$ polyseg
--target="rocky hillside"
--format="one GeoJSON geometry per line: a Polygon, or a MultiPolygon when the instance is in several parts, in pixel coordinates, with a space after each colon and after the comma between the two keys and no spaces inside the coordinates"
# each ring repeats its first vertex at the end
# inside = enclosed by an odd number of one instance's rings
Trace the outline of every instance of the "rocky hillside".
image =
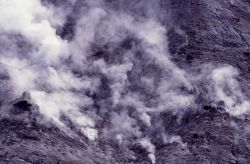
{"type": "Polygon", "coordinates": [[[122,163],[161,164],[250,164],[250,95],[249,91],[250,74],[250,0],[124,0],[24,0],[24,4],[18,0],[0,1],[0,60],[0,163],[65,164],[69,163],[90,164],[122,163]]]}

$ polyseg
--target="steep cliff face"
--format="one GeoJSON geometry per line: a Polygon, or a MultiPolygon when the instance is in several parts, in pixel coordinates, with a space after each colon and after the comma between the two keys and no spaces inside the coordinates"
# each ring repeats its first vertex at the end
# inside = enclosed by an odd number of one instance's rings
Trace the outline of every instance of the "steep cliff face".
{"type": "Polygon", "coordinates": [[[0,2],[0,14],[6,17],[0,19],[0,103],[1,107],[0,122],[0,163],[158,163],[226,163],[250,163],[250,120],[249,116],[250,106],[249,94],[250,24],[250,1],[246,0],[141,0],[96,0],[92,1],[84,0],[26,0],[27,6],[16,0],[6,2],[0,2]]]}

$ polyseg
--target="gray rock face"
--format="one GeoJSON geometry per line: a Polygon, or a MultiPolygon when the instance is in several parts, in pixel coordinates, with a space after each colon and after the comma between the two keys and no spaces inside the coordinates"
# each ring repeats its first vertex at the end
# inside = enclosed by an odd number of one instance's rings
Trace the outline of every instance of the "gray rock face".
{"type": "MultiPolygon", "coordinates": [[[[171,52],[177,54],[176,58],[180,60],[192,62],[194,65],[198,63],[211,61],[221,63],[228,63],[235,66],[241,70],[244,77],[247,78],[248,63],[247,65],[249,49],[249,28],[247,28],[249,25],[249,1],[233,1],[231,4],[230,1],[216,1],[213,0],[209,1],[201,1],[197,2],[189,1],[174,1],[171,3],[172,13],[174,20],[174,27],[178,26],[185,31],[186,36],[185,41],[183,38],[181,43],[173,42],[173,47],[171,52]],[[184,58],[180,56],[184,54],[184,58]]],[[[171,38],[178,38],[178,36],[174,36],[171,38]]]]}
{"type": "MultiPolygon", "coordinates": [[[[181,78],[181,73],[172,79],[171,71],[175,66],[189,73],[195,79],[190,81],[196,83],[195,75],[202,73],[202,65],[211,64],[216,66],[231,65],[239,70],[239,75],[237,79],[239,86],[246,98],[250,96],[249,92],[250,48],[250,0],[157,0],[153,2],[137,0],[119,1],[108,0],[102,1],[104,8],[113,14],[125,12],[135,17],[136,22],[141,22],[140,18],[157,19],[162,24],[166,31],[167,45],[171,61],[174,63],[169,70],[165,70],[151,57],[144,56],[147,52],[142,38],[134,36],[134,31],[126,29],[125,39],[106,42],[102,37],[109,34],[101,31],[94,33],[100,41],[93,42],[86,60],[90,63],[88,71],[81,71],[79,67],[74,65],[73,56],[64,61],[75,77],[94,77],[99,79],[100,83],[96,90],[83,90],[75,92],[82,92],[94,103],[81,109],[81,111],[95,120],[95,127],[98,132],[98,137],[93,141],[83,134],[72,118],[61,112],[60,119],[68,128],[63,130],[55,124],[40,111],[38,104],[32,101],[29,95],[25,94],[14,102],[11,96],[9,87],[1,87],[0,94],[1,115],[0,124],[0,163],[78,163],[89,164],[122,163],[191,164],[250,164],[250,122],[249,113],[233,115],[227,109],[227,103],[221,100],[214,102],[210,95],[210,84],[206,80],[207,76],[202,76],[191,89],[184,85],[176,83],[173,79],[181,78]],[[101,65],[103,71],[107,65],[122,65],[128,60],[132,61],[133,67],[127,72],[125,78],[128,82],[122,90],[121,97],[125,99],[127,94],[132,100],[115,105],[113,88],[117,87],[115,79],[111,76],[120,77],[120,72],[111,71],[107,73],[91,67],[101,59],[105,64],[101,65]],[[158,87],[150,87],[160,85],[162,79],[166,79],[171,86],[168,91],[194,97],[191,106],[182,106],[177,109],[173,106],[164,107],[164,110],[160,109],[161,102],[158,87]],[[146,113],[141,111],[142,107],[147,107],[146,113]],[[133,95],[127,93],[136,93],[140,98],[133,95]],[[122,134],[124,138],[119,138],[118,134],[122,134]],[[153,80],[146,80],[143,76],[153,80]],[[128,53],[133,53],[132,58],[128,53]],[[173,92],[172,87],[177,92],[173,92]],[[137,100],[142,101],[142,105],[137,100]]],[[[79,35],[77,27],[78,23],[86,20],[81,20],[81,14],[87,13],[89,7],[92,1],[78,0],[74,1],[68,0],[64,2],[56,0],[42,0],[42,5],[57,7],[65,11],[65,22],[56,27],[56,35],[66,42],[73,43],[77,41],[73,40],[79,35]]],[[[0,67],[0,85],[8,86],[10,77],[6,74],[6,70],[0,67]]],[[[7,52],[6,48],[4,38],[0,40],[0,46],[7,52]]],[[[17,49],[26,51],[30,47],[24,44],[17,49]]],[[[181,101],[180,96],[170,102],[177,102],[181,101]]],[[[235,96],[237,103],[245,101],[235,96]]],[[[164,96],[164,101],[173,95],[164,96]]],[[[150,30],[157,31],[162,29],[153,29],[150,25],[150,30]]],[[[46,86],[44,90],[49,90],[51,86],[46,86]]],[[[164,88],[160,88],[160,92],[165,92],[164,88]]],[[[64,102],[60,101],[60,104],[68,105],[64,102]]],[[[123,36],[123,31],[118,33],[123,36]]],[[[54,67],[60,67],[60,63],[54,67]]],[[[109,18],[103,17],[104,20],[109,18]]],[[[70,90],[78,90],[74,88],[70,90]]]]}

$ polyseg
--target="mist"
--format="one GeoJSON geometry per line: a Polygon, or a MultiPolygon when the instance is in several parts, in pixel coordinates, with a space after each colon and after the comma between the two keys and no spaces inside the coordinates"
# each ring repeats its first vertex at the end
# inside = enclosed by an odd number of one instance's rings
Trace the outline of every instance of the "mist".
{"type": "MultiPolygon", "coordinates": [[[[37,105],[40,113],[45,117],[43,123],[49,122],[66,131],[71,131],[68,124],[63,118],[65,117],[70,120],[76,129],[91,141],[94,142],[101,138],[111,138],[124,145],[129,141],[141,144],[147,151],[151,162],[155,164],[155,147],[150,138],[157,125],[152,122],[152,117],[162,112],[170,112],[180,117],[188,110],[200,110],[203,102],[200,101],[200,94],[206,92],[202,98],[208,102],[216,105],[222,102],[226,111],[234,117],[249,113],[249,99],[243,92],[237,79],[239,75],[237,69],[229,65],[223,65],[219,66],[212,63],[201,65],[202,71],[193,70],[193,72],[187,71],[179,67],[173,60],[169,51],[167,33],[171,24],[171,19],[167,23],[161,20],[160,6],[153,2],[139,3],[134,8],[141,8],[138,13],[125,7],[130,3],[118,1],[113,3],[120,3],[120,9],[112,9],[112,3],[102,0],[81,1],[73,0],[65,1],[66,5],[57,5],[47,0],[43,1],[35,0],[9,0],[0,2],[0,54],[0,68],[8,78],[7,83],[1,82],[1,92],[6,92],[7,97],[18,98],[25,92],[29,93],[33,104],[37,105]]],[[[159,134],[164,134],[161,139],[166,143],[175,142],[185,147],[180,137],[166,134],[163,128],[158,131],[159,134]]]]}

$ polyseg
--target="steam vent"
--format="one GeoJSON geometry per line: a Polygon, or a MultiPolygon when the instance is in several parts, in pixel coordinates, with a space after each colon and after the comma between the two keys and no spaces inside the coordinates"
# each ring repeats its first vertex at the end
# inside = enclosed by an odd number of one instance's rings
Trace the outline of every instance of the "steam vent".
{"type": "Polygon", "coordinates": [[[250,0],[0,0],[0,164],[250,164],[250,0]]]}

